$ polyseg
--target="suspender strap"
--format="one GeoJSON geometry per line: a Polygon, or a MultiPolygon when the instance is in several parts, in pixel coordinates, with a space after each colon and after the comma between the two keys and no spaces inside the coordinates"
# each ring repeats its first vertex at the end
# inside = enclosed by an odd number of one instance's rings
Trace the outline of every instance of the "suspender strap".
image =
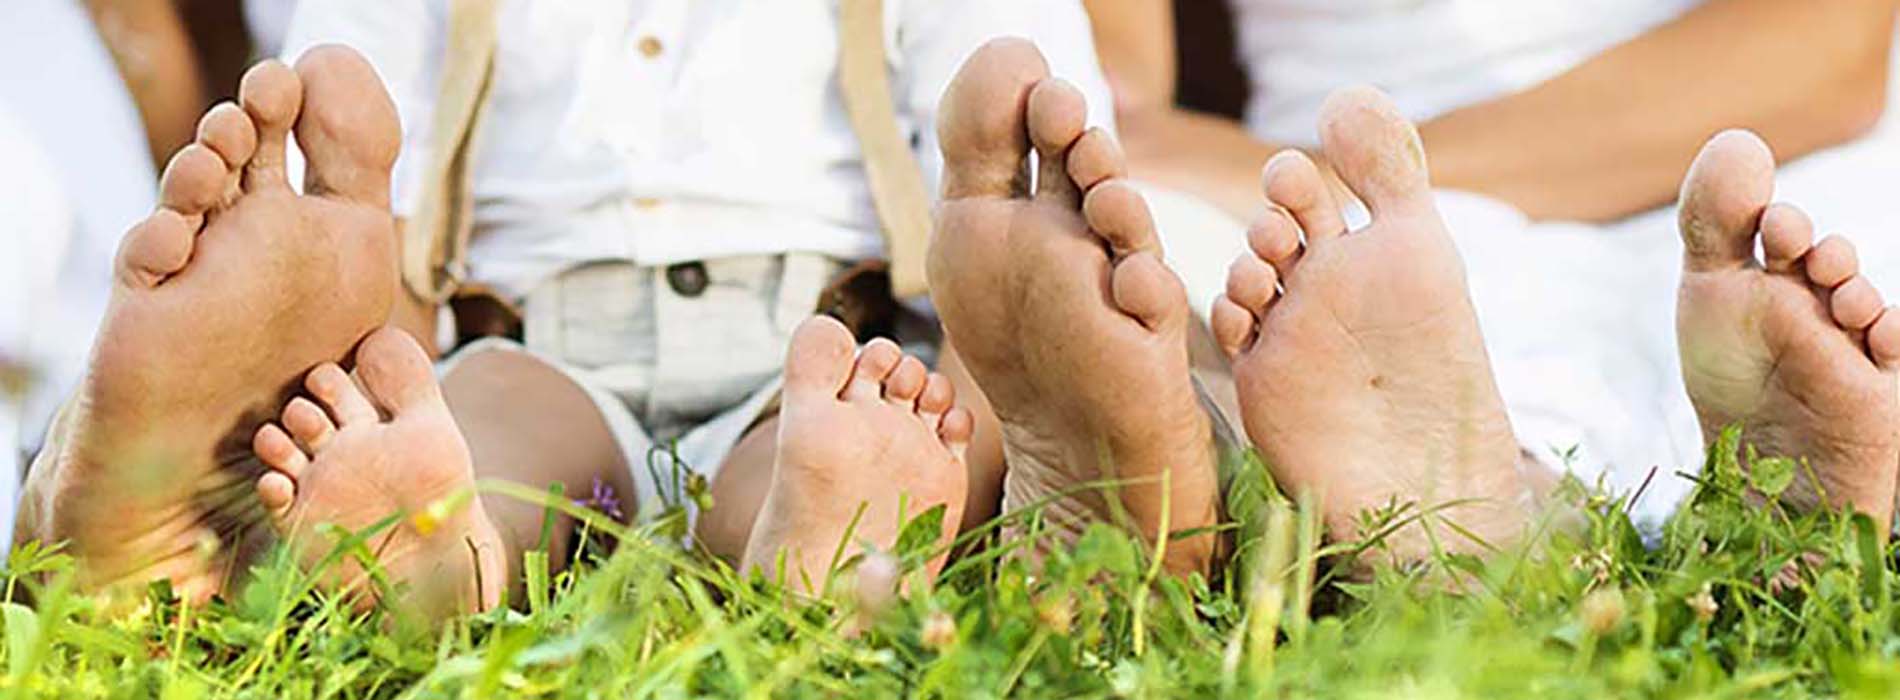
{"type": "Polygon", "coordinates": [[[402,270],[405,287],[419,300],[438,305],[453,296],[467,275],[465,258],[472,228],[472,200],[470,196],[470,156],[491,84],[496,43],[497,0],[452,0],[449,5],[449,24],[439,92],[432,124],[429,159],[417,206],[404,234],[402,270]]]}
{"type": "Polygon", "coordinates": [[[927,293],[924,259],[931,228],[931,202],[920,168],[907,140],[900,134],[884,45],[883,0],[840,0],[838,82],[849,119],[862,149],[870,188],[886,245],[892,294],[902,299],[927,293]]]}

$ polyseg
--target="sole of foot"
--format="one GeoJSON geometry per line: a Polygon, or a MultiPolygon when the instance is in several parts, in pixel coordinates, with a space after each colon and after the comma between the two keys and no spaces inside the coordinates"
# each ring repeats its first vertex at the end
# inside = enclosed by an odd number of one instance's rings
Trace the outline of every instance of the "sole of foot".
{"type": "Polygon", "coordinates": [[[354,372],[326,362],[307,374],[303,385],[310,398],[298,397],[287,403],[278,422],[259,427],[252,442],[256,455],[271,469],[256,481],[256,493],[276,529],[307,569],[334,557],[335,565],[321,573],[326,584],[367,607],[399,595],[392,608],[435,619],[494,607],[508,583],[502,539],[474,493],[474,475],[468,447],[438,388],[428,356],[409,335],[386,327],[364,340],[356,353],[354,372]],[[363,550],[375,554],[375,565],[399,591],[378,589],[363,562],[347,552],[339,557],[337,536],[367,535],[363,550]],[[367,531],[392,516],[400,516],[382,532],[367,531]]]}
{"type": "Polygon", "coordinates": [[[1271,211],[1249,231],[1249,252],[1237,259],[1211,317],[1216,338],[1232,358],[1246,431],[1282,486],[1318,499],[1330,538],[1363,540],[1370,536],[1365,513],[1408,503],[1432,516],[1391,533],[1375,556],[1415,562],[1436,551],[1475,552],[1514,541],[1522,528],[1529,494],[1519,470],[1520,453],[1499,395],[1466,285],[1463,264],[1435,208],[1419,136],[1382,94],[1370,89],[1350,89],[1334,94],[1323,108],[1320,129],[1325,151],[1343,181],[1371,209],[1372,223],[1351,232],[1316,164],[1298,152],[1287,151],[1268,161],[1262,179],[1271,211]],[[1447,520],[1478,537],[1481,543],[1442,525],[1447,520]]]}
{"type": "Polygon", "coordinates": [[[1900,474],[1900,319],[1859,269],[1854,246],[1842,237],[1828,237],[1815,242],[1812,222],[1796,207],[1771,203],[1775,162],[1766,144],[1753,134],[1732,130],[1712,139],[1693,164],[1680,195],[1680,230],[1685,245],[1684,274],[1678,298],[1678,341],[1686,387],[1710,445],[1727,426],[1740,424],[1744,449],[1752,446],[1759,456],[1806,460],[1786,496],[1797,507],[1853,508],[1872,516],[1884,534],[1892,514],[1896,474],[1900,474]]]}
{"type": "Polygon", "coordinates": [[[386,320],[396,290],[394,229],[388,206],[389,173],[400,138],[394,108],[368,63],[349,49],[320,46],[291,68],[267,61],[245,74],[238,104],[221,104],[204,115],[196,140],[173,157],[160,182],[160,208],[125,234],[115,266],[114,290],[79,393],[62,414],[51,444],[30,476],[22,536],[68,543],[89,589],[167,579],[185,597],[201,600],[219,591],[241,567],[264,523],[250,484],[264,469],[251,456],[249,436],[287,400],[303,374],[320,362],[343,360],[363,337],[386,320]],[[286,142],[293,129],[309,161],[304,196],[293,192],[284,167],[286,142]]]}
{"type": "Polygon", "coordinates": [[[826,316],[806,320],[794,335],[788,352],[776,463],[771,486],[748,543],[742,570],[760,569],[784,577],[795,590],[820,594],[840,552],[845,560],[871,549],[891,553],[906,521],[939,506],[945,507],[937,554],[924,564],[930,579],[940,571],[964,510],[967,476],[964,459],[974,426],[970,412],[956,406],[953,385],[887,340],[876,340],[859,350],[845,326],[826,316]]]}
{"type": "Polygon", "coordinates": [[[1120,147],[1101,129],[1084,130],[1087,107],[1077,89],[1052,77],[1043,58],[1029,42],[1002,38],[983,47],[967,61],[946,92],[939,130],[946,159],[943,200],[928,261],[933,300],[945,328],[1000,420],[1008,469],[1004,486],[1005,511],[1041,505],[1043,518],[1056,532],[1072,536],[1093,522],[1118,522],[1140,538],[1166,542],[1165,564],[1174,573],[1206,570],[1218,546],[1214,534],[1195,534],[1168,541],[1160,536],[1212,526],[1218,517],[1219,495],[1210,421],[1191,384],[1186,336],[1191,317],[1182,284],[1162,261],[1161,246],[1145,202],[1127,182],[1120,147]],[[1032,183],[1028,164],[1032,146],[1041,165],[1032,183]]]}

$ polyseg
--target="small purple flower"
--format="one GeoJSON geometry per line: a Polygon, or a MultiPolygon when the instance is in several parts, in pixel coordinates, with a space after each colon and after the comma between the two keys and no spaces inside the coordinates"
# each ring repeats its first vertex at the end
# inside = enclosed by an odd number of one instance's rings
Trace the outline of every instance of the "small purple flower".
{"type": "Polygon", "coordinates": [[[613,487],[598,477],[593,478],[591,494],[587,498],[574,501],[575,505],[588,508],[607,515],[617,520],[624,520],[621,504],[613,487]]]}

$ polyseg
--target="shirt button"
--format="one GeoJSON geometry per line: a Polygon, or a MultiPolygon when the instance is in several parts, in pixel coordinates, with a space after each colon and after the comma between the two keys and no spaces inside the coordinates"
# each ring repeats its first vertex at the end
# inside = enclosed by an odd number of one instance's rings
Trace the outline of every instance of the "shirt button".
{"type": "Polygon", "coordinates": [[[657,58],[662,52],[664,47],[662,43],[658,38],[651,36],[644,36],[638,40],[637,47],[641,54],[648,59],[657,58]]]}
{"type": "Polygon", "coordinates": [[[676,294],[688,298],[699,297],[706,289],[710,282],[707,269],[702,262],[694,261],[670,265],[665,270],[665,275],[669,285],[676,294]]]}

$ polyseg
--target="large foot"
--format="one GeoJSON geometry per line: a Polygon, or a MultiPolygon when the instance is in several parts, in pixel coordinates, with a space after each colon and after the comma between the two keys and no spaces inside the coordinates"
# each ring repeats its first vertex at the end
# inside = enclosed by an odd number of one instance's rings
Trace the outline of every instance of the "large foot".
{"type": "MultiPolygon", "coordinates": [[[[1102,130],[1083,131],[1086,107],[1076,88],[1049,78],[1048,68],[1034,46],[1019,40],[998,40],[984,46],[966,63],[946,93],[940,131],[946,160],[944,193],[929,262],[933,301],[953,342],[1001,420],[1006,458],[1005,509],[1018,509],[1047,501],[1046,522],[1073,534],[1095,521],[1123,522],[1142,538],[1208,527],[1216,522],[1219,500],[1210,422],[1191,385],[1186,335],[1190,315],[1181,283],[1165,265],[1146,203],[1122,177],[1126,170],[1118,147],[1102,130]],[[1042,163],[1032,195],[1026,165],[1032,143],[1042,163]],[[1110,489],[1084,487],[1102,481],[1120,482],[1110,489]]],[[[1215,553],[1215,536],[1204,533],[1167,542],[1166,565],[1177,573],[1205,570],[1215,553]]]]}
{"type": "MultiPolygon", "coordinates": [[[[392,584],[407,588],[396,607],[436,618],[494,607],[508,582],[501,538],[473,492],[474,476],[468,448],[438,388],[429,359],[417,343],[401,331],[386,327],[367,338],[356,352],[354,375],[329,362],[309,372],[303,385],[314,401],[299,396],[285,407],[279,424],[265,424],[254,436],[254,452],[272,469],[256,481],[257,494],[276,528],[306,567],[315,567],[336,551],[339,542],[319,526],[326,523],[359,533],[396,514],[402,518],[364,543],[392,584]]],[[[324,574],[329,584],[367,606],[388,592],[375,587],[357,559],[346,555],[324,574]]]]}
{"type": "MultiPolygon", "coordinates": [[[[749,540],[743,566],[781,573],[794,585],[815,594],[822,590],[837,553],[847,558],[861,552],[863,542],[890,552],[905,521],[940,505],[946,508],[938,543],[945,546],[957,530],[964,509],[967,476],[964,459],[974,425],[969,411],[956,407],[952,384],[888,341],[874,341],[859,352],[848,330],[828,317],[808,319],[794,335],[786,362],[784,397],[773,482],[749,540]],[[789,570],[777,571],[780,556],[789,570]]],[[[930,577],[940,571],[948,548],[926,564],[930,577]]]]}
{"type": "Polygon", "coordinates": [[[277,62],[262,63],[244,77],[239,105],[221,104],[203,117],[196,141],[176,154],[162,177],[159,211],[127,233],[120,247],[113,296],[78,397],[67,409],[29,484],[29,501],[23,508],[23,536],[69,543],[88,587],[166,579],[190,599],[210,597],[242,564],[236,544],[262,522],[250,484],[261,471],[249,448],[250,434],[281,407],[303,374],[319,362],[342,360],[361,338],[387,318],[396,287],[394,230],[388,207],[389,170],[397,152],[398,128],[393,107],[367,62],[346,48],[324,47],[312,51],[292,70],[277,62]],[[293,127],[310,162],[305,197],[292,192],[284,168],[286,139],[293,127]]]}
{"type": "Polygon", "coordinates": [[[1225,294],[1212,310],[1215,335],[1233,360],[1247,432],[1283,485],[1318,497],[1331,538],[1363,538],[1364,512],[1409,502],[1436,513],[1421,522],[1440,526],[1402,528],[1385,541],[1393,558],[1404,562],[1429,556],[1436,546],[1452,552],[1477,552],[1484,546],[1441,524],[1447,519],[1493,546],[1513,540],[1523,524],[1528,494],[1519,472],[1520,453],[1503,407],[1466,288],[1463,265],[1434,205],[1417,133],[1376,90],[1356,89],[1334,94],[1322,112],[1321,137],[1343,180],[1372,210],[1371,224],[1351,232],[1314,163],[1290,150],[1267,164],[1263,181],[1273,210],[1249,233],[1251,253],[1235,261],[1225,294]]]}
{"type": "Polygon", "coordinates": [[[1694,163],[1681,195],[1680,224],[1685,246],[1684,275],[1678,301],[1678,337],[1685,382],[1708,441],[1729,425],[1740,423],[1744,442],[1762,456],[1807,460],[1787,496],[1795,506],[1853,508],[1871,515],[1884,532],[1891,519],[1896,473],[1900,468],[1900,314],[1885,308],[1881,295],[1859,271],[1854,247],[1844,238],[1828,237],[1816,243],[1808,217],[1789,205],[1768,206],[1773,188],[1773,157],[1759,138],[1745,132],[1727,132],[1712,140],[1694,163]],[[1754,255],[1758,238],[1765,260],[1754,255]]]}

